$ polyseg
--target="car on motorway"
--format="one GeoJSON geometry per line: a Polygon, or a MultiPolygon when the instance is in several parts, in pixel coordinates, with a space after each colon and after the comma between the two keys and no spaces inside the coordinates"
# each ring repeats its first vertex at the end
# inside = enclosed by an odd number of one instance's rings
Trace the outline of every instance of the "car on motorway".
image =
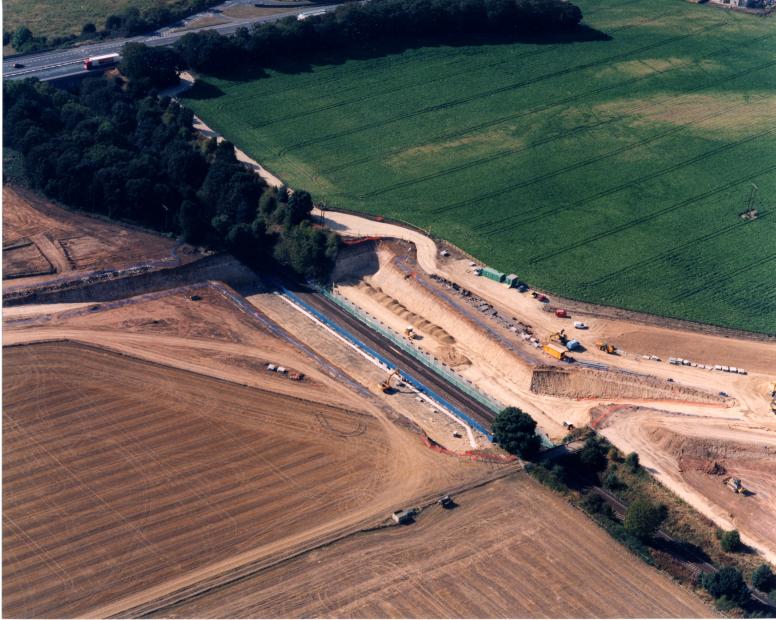
{"type": "Polygon", "coordinates": [[[24,63],[16,62],[12,65],[14,69],[20,69],[25,67],[24,63]]]}

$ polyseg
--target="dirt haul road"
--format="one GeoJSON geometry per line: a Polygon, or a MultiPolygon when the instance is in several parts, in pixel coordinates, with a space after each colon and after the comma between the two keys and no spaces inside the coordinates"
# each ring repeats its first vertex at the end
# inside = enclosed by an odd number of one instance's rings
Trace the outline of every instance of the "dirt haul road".
{"type": "Polygon", "coordinates": [[[5,321],[4,345],[44,340],[48,342],[5,349],[4,384],[4,441],[15,449],[4,451],[5,529],[5,614],[21,617],[104,616],[119,613],[205,581],[217,582],[220,576],[267,557],[279,557],[318,538],[370,519],[380,520],[412,498],[471,481],[498,469],[495,465],[462,461],[430,451],[407,426],[389,417],[377,401],[348,387],[347,377],[306,354],[242,310],[212,286],[191,291],[151,295],[98,309],[75,307],[53,316],[28,314],[5,321]],[[270,359],[306,375],[302,382],[265,370],[270,359]],[[98,349],[75,343],[50,342],[61,338],[100,345],[98,349]]]}
{"type": "MultiPolygon", "coordinates": [[[[418,276],[396,269],[397,244],[376,252],[378,257],[368,269],[347,281],[336,290],[401,334],[406,316],[395,312],[397,307],[437,324],[455,338],[454,348],[471,363],[457,369],[461,376],[473,382],[479,389],[504,403],[517,405],[532,414],[552,439],[564,436],[563,422],[568,420],[579,426],[590,422],[590,409],[598,403],[638,404],[693,416],[701,436],[707,431],[714,440],[725,441],[728,432],[723,421],[735,421],[771,438],[776,437],[775,419],[769,408],[770,386],[776,366],[776,345],[769,342],[709,335],[603,318],[584,318],[591,329],[577,332],[569,322],[543,310],[540,304],[527,296],[471,273],[468,259],[441,258],[433,240],[413,230],[352,215],[326,211],[326,224],[344,235],[400,238],[416,244],[418,276]],[[589,351],[574,356],[631,373],[651,374],[653,388],[635,386],[618,397],[610,391],[617,388],[604,381],[598,388],[592,383],[603,380],[600,376],[589,379],[586,391],[580,374],[556,388],[531,392],[536,385],[534,368],[524,354],[506,350],[503,345],[520,341],[506,332],[501,341],[483,337],[483,331],[469,319],[418,284],[426,276],[421,271],[439,274],[491,303],[501,316],[512,317],[532,327],[535,335],[545,343],[549,334],[563,328],[581,338],[589,351]],[[744,375],[667,364],[664,349],[670,343],[672,355],[711,364],[734,360],[749,373],[744,375]],[[597,338],[617,345],[621,337],[629,348],[620,355],[607,355],[591,345],[597,338]],[[660,385],[685,388],[687,395],[672,396],[670,391],[659,389],[660,385]],[[663,361],[644,360],[641,355],[662,353],[663,361]],[[709,396],[692,398],[693,389],[709,396]],[[718,392],[727,392],[731,398],[718,398],[718,392]]],[[[686,484],[673,484],[671,488],[722,527],[729,527],[731,522],[717,496],[703,495],[686,484]]],[[[774,557],[773,540],[752,529],[753,520],[742,519],[739,523],[743,534],[755,547],[774,557]]],[[[666,482],[681,479],[667,466],[668,461],[655,457],[651,462],[666,482]]],[[[429,333],[419,345],[442,358],[442,347],[429,333]]],[[[612,436],[613,443],[627,452],[634,449],[625,431],[612,436]]],[[[776,506],[767,503],[764,508],[771,522],[776,522],[776,506]]],[[[768,493],[776,495],[776,489],[765,480],[768,493]]],[[[401,259],[407,262],[413,253],[408,249],[401,259]]],[[[652,448],[653,455],[663,450],[659,445],[652,448]]],[[[775,455],[765,455],[771,462],[775,455]]]]}
{"type": "Polygon", "coordinates": [[[261,572],[249,578],[158,611],[154,616],[180,618],[203,617],[405,617],[409,618],[480,617],[710,617],[714,613],[697,598],[639,560],[561,498],[547,491],[525,474],[517,474],[455,496],[457,507],[449,511],[435,505],[423,511],[413,525],[357,534],[261,572]]]}

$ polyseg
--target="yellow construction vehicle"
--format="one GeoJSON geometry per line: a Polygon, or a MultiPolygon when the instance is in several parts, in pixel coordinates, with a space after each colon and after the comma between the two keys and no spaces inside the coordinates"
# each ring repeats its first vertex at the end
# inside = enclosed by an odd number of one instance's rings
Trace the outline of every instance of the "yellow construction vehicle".
{"type": "Polygon", "coordinates": [[[732,477],[726,480],[726,484],[730,490],[732,490],[734,493],[746,495],[747,494],[747,490],[743,485],[740,479],[732,477]]]}
{"type": "Polygon", "coordinates": [[[386,378],[385,380],[381,382],[379,386],[382,392],[387,393],[394,389],[391,382],[394,376],[399,376],[399,373],[397,369],[394,369],[386,378]]]}
{"type": "Polygon", "coordinates": [[[569,339],[565,333],[565,329],[563,329],[558,332],[552,333],[549,337],[550,342],[557,342],[565,347],[569,339]]]}
{"type": "Polygon", "coordinates": [[[597,348],[602,351],[606,352],[608,354],[616,354],[616,347],[601,340],[595,342],[597,348]]]}

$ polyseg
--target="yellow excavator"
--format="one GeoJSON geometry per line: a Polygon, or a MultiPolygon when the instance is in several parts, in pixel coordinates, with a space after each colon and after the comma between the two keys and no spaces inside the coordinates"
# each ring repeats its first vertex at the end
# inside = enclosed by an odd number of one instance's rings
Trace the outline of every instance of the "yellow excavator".
{"type": "Polygon", "coordinates": [[[775,415],[776,413],[776,382],[774,382],[771,386],[771,390],[770,394],[771,398],[772,399],[770,404],[771,410],[775,415]]]}
{"type": "Polygon", "coordinates": [[[387,393],[394,389],[391,382],[394,376],[399,376],[399,371],[395,368],[379,385],[379,387],[383,393],[387,393]]]}
{"type": "Polygon", "coordinates": [[[565,329],[562,329],[558,332],[552,333],[549,337],[549,341],[556,342],[566,347],[568,340],[569,340],[565,333],[565,329]]]}

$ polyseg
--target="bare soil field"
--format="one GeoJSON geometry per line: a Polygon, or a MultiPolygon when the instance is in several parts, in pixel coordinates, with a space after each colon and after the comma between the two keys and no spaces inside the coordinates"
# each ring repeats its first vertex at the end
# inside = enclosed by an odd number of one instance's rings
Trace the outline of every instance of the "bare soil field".
{"type": "MultiPolygon", "coordinates": [[[[406,459],[379,419],[354,408],[344,409],[234,384],[73,343],[55,342],[4,348],[4,492],[4,614],[17,617],[91,615],[121,599],[142,600],[143,591],[174,579],[219,569],[218,565],[250,552],[260,555],[298,542],[406,498],[421,489],[424,476],[406,470],[406,459]]],[[[431,461],[441,458],[417,445],[417,453],[431,461]]]]}
{"type": "Polygon", "coordinates": [[[105,616],[152,601],[180,588],[188,588],[267,557],[283,557],[290,550],[365,520],[379,521],[414,497],[469,482],[497,469],[496,465],[464,461],[430,451],[422,442],[419,430],[333,365],[302,344],[222,284],[214,283],[105,303],[25,307],[4,317],[5,373],[5,612],[15,616],[105,616]],[[265,369],[269,362],[289,369],[285,375],[265,369]],[[304,375],[299,382],[289,378],[291,371],[304,375]]]}
{"type": "Polygon", "coordinates": [[[637,559],[561,498],[545,490],[525,474],[516,474],[455,496],[457,507],[449,511],[435,505],[423,511],[413,525],[389,528],[357,534],[264,571],[250,578],[160,611],[157,617],[429,617],[709,617],[714,613],[692,594],[637,559]]]}
{"type": "Polygon", "coordinates": [[[4,279],[15,278],[8,285],[14,287],[35,284],[51,279],[54,272],[57,277],[103,269],[116,269],[150,261],[169,262],[169,266],[190,262],[200,257],[192,247],[179,246],[175,240],[93,218],[58,207],[39,195],[24,189],[5,185],[3,189],[3,230],[4,242],[3,255],[4,279]]]}
{"type": "Polygon", "coordinates": [[[729,529],[738,528],[744,540],[762,550],[772,563],[776,560],[776,425],[776,419],[769,427],[759,428],[737,419],[700,417],[641,407],[613,406],[598,408],[596,412],[596,427],[611,441],[625,450],[638,452],[642,463],[656,470],[659,479],[701,512],[729,529]],[[735,494],[724,483],[730,476],[740,479],[749,494],[735,494]]]}

